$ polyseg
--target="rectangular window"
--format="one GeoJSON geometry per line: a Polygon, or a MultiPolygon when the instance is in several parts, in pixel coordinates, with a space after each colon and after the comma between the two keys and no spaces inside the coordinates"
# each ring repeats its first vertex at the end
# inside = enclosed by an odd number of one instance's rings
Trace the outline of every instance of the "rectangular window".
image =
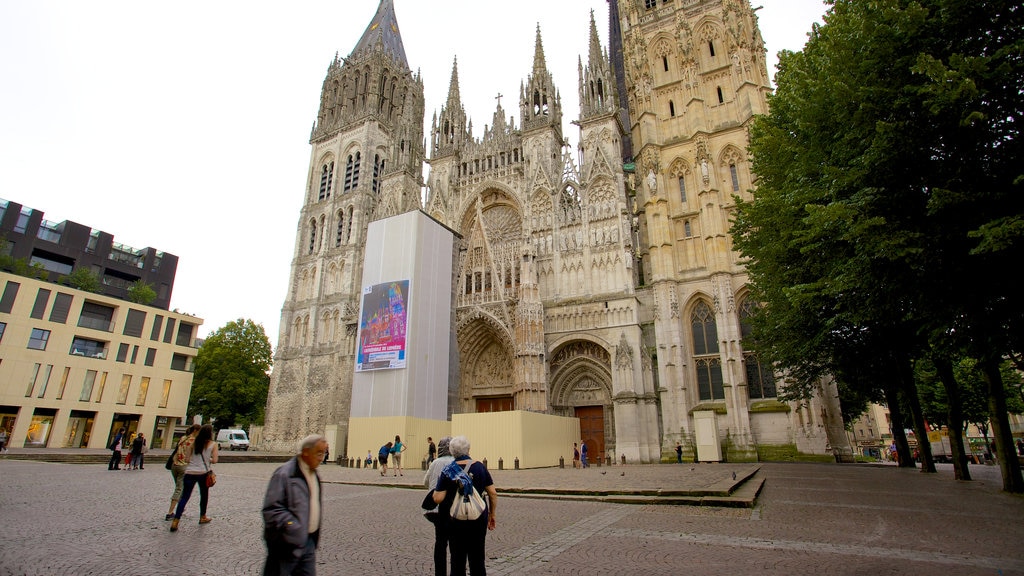
{"type": "Polygon", "coordinates": [[[5,332],[6,326],[7,324],[3,322],[0,322],[0,342],[2,342],[3,336],[5,332]]]}
{"type": "Polygon", "coordinates": [[[685,180],[682,176],[678,180],[679,191],[680,195],[680,199],[683,203],[687,202],[685,180]]]}
{"type": "Polygon", "coordinates": [[[148,348],[146,354],[145,360],[144,362],[145,366],[153,366],[155,361],[156,349],[152,348],[148,348]]]}
{"type": "Polygon", "coordinates": [[[106,356],[106,349],[107,343],[105,342],[76,336],[73,340],[70,354],[92,358],[104,359],[106,356]]]}
{"type": "Polygon", "coordinates": [[[174,318],[167,318],[167,320],[164,333],[163,342],[170,343],[171,339],[174,334],[174,330],[176,322],[174,318]]]}
{"type": "Polygon", "coordinates": [[[46,350],[47,345],[50,332],[49,330],[39,329],[33,328],[31,334],[27,347],[30,349],[41,350],[46,350]]]}
{"type": "Polygon", "coordinates": [[[41,385],[40,392],[38,397],[43,398],[52,372],[53,366],[48,364],[43,368],[41,378],[40,377],[41,385]]]}
{"type": "Polygon", "coordinates": [[[97,392],[95,399],[95,403],[101,403],[102,399],[105,388],[105,384],[108,376],[108,372],[104,371],[101,375],[97,392]]]}
{"type": "Polygon", "coordinates": [[[118,393],[117,404],[124,405],[126,402],[132,377],[132,376],[128,374],[124,374],[122,377],[119,391],[118,393]]]}
{"type": "Polygon", "coordinates": [[[20,287],[20,283],[8,281],[5,287],[2,297],[0,297],[0,312],[6,313],[10,313],[12,309],[17,296],[18,291],[20,287]]]}
{"type": "Polygon", "coordinates": [[[163,320],[163,316],[158,314],[154,317],[154,321],[151,332],[150,339],[153,341],[158,341],[160,336],[160,331],[162,326],[163,320]]]}
{"type": "Polygon", "coordinates": [[[692,237],[692,231],[691,224],[690,220],[685,220],[684,223],[684,237],[688,238],[692,237]]]}
{"type": "Polygon", "coordinates": [[[112,330],[113,318],[115,310],[111,307],[96,303],[90,302],[84,302],[82,306],[78,323],[79,327],[94,329],[109,332],[112,330]]]}
{"type": "Polygon", "coordinates": [[[146,313],[142,311],[129,308],[123,331],[123,335],[127,336],[138,337],[142,336],[144,321],[145,323],[146,313]]]}
{"type": "Polygon", "coordinates": [[[181,354],[175,353],[172,356],[171,369],[175,370],[184,371],[190,371],[189,360],[189,356],[181,354]]]}
{"type": "Polygon", "coordinates": [[[58,292],[55,297],[53,306],[50,314],[49,321],[57,323],[65,324],[67,320],[72,302],[73,296],[69,294],[58,292]]]}
{"type": "Polygon", "coordinates": [[[87,370],[82,389],[80,397],[80,401],[87,402],[91,400],[92,392],[97,374],[97,372],[93,370],[87,370]]]}
{"type": "Polygon", "coordinates": [[[188,347],[192,342],[192,336],[194,328],[194,325],[182,321],[179,325],[178,333],[175,341],[176,345],[188,347]]]}
{"type": "Polygon", "coordinates": [[[126,343],[120,343],[119,346],[116,358],[116,362],[126,362],[129,349],[129,345],[126,343]]]}
{"type": "Polygon", "coordinates": [[[30,317],[34,319],[43,319],[46,307],[49,301],[51,290],[40,288],[37,293],[36,299],[31,312],[30,317]]]}
{"type": "Polygon", "coordinates": [[[168,404],[172,380],[166,378],[163,382],[163,388],[159,405],[160,408],[166,408],[168,404]]]}
{"type": "Polygon", "coordinates": [[[135,364],[137,360],[138,350],[139,352],[139,346],[136,345],[132,347],[132,351],[130,363],[135,364]]]}
{"type": "Polygon", "coordinates": [[[70,372],[70,367],[65,367],[62,374],[61,378],[59,391],[56,399],[59,400],[63,399],[66,387],[70,372]]]}
{"type": "Polygon", "coordinates": [[[36,382],[42,365],[36,362],[33,367],[26,392],[25,397],[31,397],[33,393],[36,382]]]}
{"type": "Polygon", "coordinates": [[[150,381],[150,377],[142,377],[136,403],[137,406],[144,406],[148,392],[148,388],[150,381]]]}

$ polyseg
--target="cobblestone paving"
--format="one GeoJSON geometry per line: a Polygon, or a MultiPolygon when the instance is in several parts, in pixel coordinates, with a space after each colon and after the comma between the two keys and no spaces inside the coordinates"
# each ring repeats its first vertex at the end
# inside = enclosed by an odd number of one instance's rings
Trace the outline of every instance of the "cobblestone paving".
{"type": "MultiPolygon", "coordinates": [[[[955,482],[948,467],[933,475],[887,467],[800,464],[761,464],[766,486],[754,509],[614,504],[592,501],[499,497],[497,529],[487,537],[488,570],[491,575],[744,575],[1024,575],[1024,498],[1002,494],[997,467],[973,466],[974,482],[955,482]]],[[[179,532],[171,534],[164,516],[172,486],[170,474],[157,464],[143,471],[107,471],[105,466],[0,460],[0,575],[259,575],[264,557],[259,510],[266,483],[276,464],[225,463],[218,465],[218,483],[211,491],[210,524],[198,526],[198,493],[187,506],[179,532]]],[[[325,517],[318,575],[431,575],[433,529],[419,514],[421,471],[407,471],[404,476],[383,478],[375,470],[356,470],[324,465],[325,517]]],[[[631,489],[683,490],[716,485],[740,465],[637,466],[558,470],[494,471],[497,487],[606,490],[631,489]]]]}

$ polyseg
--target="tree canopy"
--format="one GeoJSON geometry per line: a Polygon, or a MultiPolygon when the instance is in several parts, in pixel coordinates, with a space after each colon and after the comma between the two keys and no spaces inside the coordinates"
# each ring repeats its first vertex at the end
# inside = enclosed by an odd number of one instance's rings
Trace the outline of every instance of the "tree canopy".
{"type": "Polygon", "coordinates": [[[196,356],[193,383],[189,403],[189,414],[202,414],[205,420],[214,420],[217,427],[243,427],[253,424],[262,425],[270,380],[268,372],[272,364],[272,347],[263,327],[249,319],[238,319],[213,332],[202,344],[196,356]]]}
{"type": "MultiPolygon", "coordinates": [[[[760,352],[787,375],[789,395],[809,395],[815,379],[830,375],[862,397],[885,397],[894,411],[897,391],[911,409],[916,429],[923,423],[913,372],[914,361],[936,351],[975,358],[985,378],[994,432],[1007,437],[1005,392],[998,367],[1006,357],[1018,359],[1024,344],[1024,306],[1014,279],[1005,269],[1024,255],[1024,171],[1019,134],[1024,104],[1024,7],[1018,2],[987,0],[836,0],[801,52],[782,52],[769,114],[756,119],[751,129],[752,168],[758,179],[753,201],[739,199],[732,233],[735,246],[746,259],[754,296],[764,304],[752,323],[760,352]]],[[[1004,471],[1004,489],[1024,491],[1015,461],[1004,471]]]]}

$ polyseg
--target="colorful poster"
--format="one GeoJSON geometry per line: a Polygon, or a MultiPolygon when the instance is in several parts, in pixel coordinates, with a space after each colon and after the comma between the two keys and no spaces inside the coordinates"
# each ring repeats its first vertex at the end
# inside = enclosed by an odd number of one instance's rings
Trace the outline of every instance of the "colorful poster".
{"type": "Polygon", "coordinates": [[[363,291],[363,298],[360,322],[360,341],[358,346],[356,371],[404,368],[406,364],[406,348],[407,310],[409,280],[402,280],[365,287],[363,291]]]}

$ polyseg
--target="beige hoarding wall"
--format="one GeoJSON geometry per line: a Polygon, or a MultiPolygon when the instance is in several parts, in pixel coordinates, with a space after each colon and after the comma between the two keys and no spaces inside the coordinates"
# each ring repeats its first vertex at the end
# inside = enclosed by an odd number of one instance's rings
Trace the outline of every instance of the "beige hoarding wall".
{"type": "Polygon", "coordinates": [[[345,457],[365,459],[368,451],[375,461],[379,450],[387,442],[394,442],[396,435],[400,436],[402,442],[407,447],[403,454],[403,468],[409,470],[420,470],[428,452],[427,437],[432,437],[436,443],[443,436],[450,435],[451,423],[446,421],[396,416],[390,417],[360,418],[351,418],[349,422],[348,447],[345,457]]]}

